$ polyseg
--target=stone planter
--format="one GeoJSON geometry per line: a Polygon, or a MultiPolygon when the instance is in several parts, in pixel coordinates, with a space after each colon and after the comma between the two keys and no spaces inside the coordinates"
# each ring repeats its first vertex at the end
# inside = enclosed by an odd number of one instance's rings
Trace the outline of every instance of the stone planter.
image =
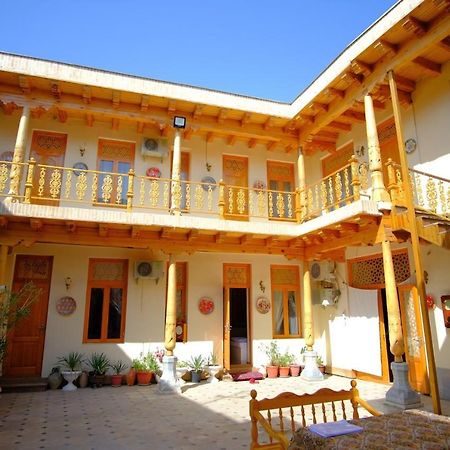
{"type": "Polygon", "coordinates": [[[209,375],[208,380],[207,378],[208,383],[215,383],[219,381],[219,380],[216,376],[220,371],[221,370],[221,366],[219,365],[215,365],[213,366],[205,366],[205,370],[209,375]]]}
{"type": "Polygon", "coordinates": [[[80,376],[81,372],[82,371],[62,371],[61,374],[67,382],[67,386],[66,384],[62,389],[64,391],[68,392],[77,390],[77,387],[72,383],[80,376]]]}

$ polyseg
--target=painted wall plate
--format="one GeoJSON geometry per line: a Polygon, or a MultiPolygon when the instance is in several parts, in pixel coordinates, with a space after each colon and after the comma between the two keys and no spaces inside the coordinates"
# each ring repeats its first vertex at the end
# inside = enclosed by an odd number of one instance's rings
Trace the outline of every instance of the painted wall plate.
{"type": "Polygon", "coordinates": [[[270,302],[266,297],[262,296],[256,300],[256,308],[259,313],[264,314],[268,313],[269,312],[271,307],[270,302]]]}
{"type": "Polygon", "coordinates": [[[69,296],[64,296],[57,300],[56,305],[56,309],[59,314],[65,316],[72,314],[76,309],[76,303],[75,299],[69,296]]]}
{"type": "Polygon", "coordinates": [[[213,177],[209,176],[206,176],[201,179],[201,183],[203,183],[205,184],[202,184],[202,188],[206,191],[210,190],[209,189],[209,186],[211,186],[211,190],[215,190],[216,186],[216,181],[213,177]]]}
{"type": "Polygon", "coordinates": [[[88,165],[83,162],[78,162],[73,165],[73,169],[77,169],[72,172],[77,176],[79,176],[80,175],[82,171],[87,171],[88,169],[88,165]]]}
{"type": "Polygon", "coordinates": [[[412,153],[416,150],[417,144],[415,139],[409,138],[411,139],[406,140],[405,143],[405,150],[408,154],[412,153]]]}
{"type": "Polygon", "coordinates": [[[214,310],[214,301],[209,297],[203,297],[199,300],[199,304],[198,306],[201,313],[206,315],[212,313],[214,310]]]}
{"type": "Polygon", "coordinates": [[[4,152],[0,154],[0,161],[12,162],[13,158],[14,155],[12,151],[4,151],[4,152]]]}

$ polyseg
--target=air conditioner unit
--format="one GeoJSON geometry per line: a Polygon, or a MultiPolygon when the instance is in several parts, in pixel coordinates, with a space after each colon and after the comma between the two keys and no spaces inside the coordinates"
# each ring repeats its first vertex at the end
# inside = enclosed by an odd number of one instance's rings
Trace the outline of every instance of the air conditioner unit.
{"type": "Polygon", "coordinates": [[[163,276],[163,261],[153,261],[141,260],[139,261],[135,261],[134,268],[134,277],[137,279],[158,279],[163,276]]]}
{"type": "Polygon", "coordinates": [[[332,262],[324,261],[316,262],[318,261],[312,263],[310,270],[311,278],[316,281],[321,281],[327,279],[334,269],[334,265],[332,262]]]}
{"type": "Polygon", "coordinates": [[[142,157],[153,157],[162,158],[168,155],[168,150],[167,139],[155,138],[144,137],[142,141],[141,152],[142,157]]]}

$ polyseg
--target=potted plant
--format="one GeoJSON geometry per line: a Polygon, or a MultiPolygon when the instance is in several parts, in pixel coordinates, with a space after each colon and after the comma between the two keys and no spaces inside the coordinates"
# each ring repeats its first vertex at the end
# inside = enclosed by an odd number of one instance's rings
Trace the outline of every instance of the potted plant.
{"type": "Polygon", "coordinates": [[[289,366],[291,376],[296,377],[300,375],[301,371],[301,365],[297,363],[296,359],[295,358],[293,354],[292,356],[292,361],[289,366]]]}
{"type": "Polygon", "coordinates": [[[267,376],[269,378],[276,378],[278,375],[280,352],[276,341],[272,341],[268,344],[262,344],[261,348],[264,352],[268,358],[268,362],[266,366],[267,376]]]}
{"type": "Polygon", "coordinates": [[[133,359],[129,370],[126,377],[127,383],[128,386],[132,386],[135,384],[136,380],[136,369],[139,364],[139,359],[135,358],[136,359],[133,359]]]}
{"type": "Polygon", "coordinates": [[[192,356],[190,360],[187,363],[188,366],[190,370],[191,376],[191,381],[195,383],[199,383],[201,379],[203,368],[205,362],[202,356],[200,355],[196,355],[198,356],[192,356]]]}
{"type": "Polygon", "coordinates": [[[62,365],[65,370],[61,370],[61,374],[68,383],[63,388],[64,391],[74,391],[78,389],[73,383],[81,374],[81,364],[83,360],[83,354],[73,351],[75,352],[69,352],[66,356],[58,357],[58,364],[62,365]]]}
{"type": "Polygon", "coordinates": [[[105,378],[105,374],[110,366],[110,361],[104,353],[98,353],[94,352],[87,361],[90,366],[92,370],[89,374],[89,382],[93,388],[100,387],[104,384],[105,378]]]}
{"type": "Polygon", "coordinates": [[[214,383],[219,381],[219,380],[216,375],[218,374],[222,367],[218,364],[218,360],[216,355],[212,352],[207,359],[205,369],[208,372],[209,376],[207,381],[210,383],[214,383]]]}
{"type": "Polygon", "coordinates": [[[290,368],[289,367],[290,365],[293,361],[293,355],[287,352],[283,353],[285,354],[280,355],[278,359],[279,367],[279,376],[282,377],[289,377],[289,372],[290,368]]]}
{"type": "Polygon", "coordinates": [[[134,361],[135,370],[136,370],[137,381],[138,385],[150,385],[153,375],[159,368],[157,360],[153,354],[149,352],[145,356],[141,354],[140,358],[134,361]]]}
{"type": "Polygon", "coordinates": [[[122,383],[122,379],[123,377],[121,373],[121,372],[125,370],[127,366],[126,365],[123,361],[119,360],[110,365],[113,371],[113,374],[111,378],[111,382],[113,387],[120,387],[122,383]]]}

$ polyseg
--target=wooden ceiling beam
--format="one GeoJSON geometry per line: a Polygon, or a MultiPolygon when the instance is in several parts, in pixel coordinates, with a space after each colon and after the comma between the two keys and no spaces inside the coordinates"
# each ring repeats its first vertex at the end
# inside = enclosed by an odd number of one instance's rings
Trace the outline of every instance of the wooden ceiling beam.
{"type": "Polygon", "coordinates": [[[266,146],[267,150],[270,151],[274,151],[277,144],[276,142],[272,141],[266,144],[266,146]]]}
{"type": "Polygon", "coordinates": [[[398,88],[406,92],[412,92],[414,91],[416,87],[416,82],[408,78],[395,74],[394,76],[398,88]]]}
{"type": "Polygon", "coordinates": [[[319,130],[317,134],[313,136],[317,137],[328,138],[333,140],[334,141],[338,140],[339,134],[340,133],[332,131],[328,131],[324,129],[321,130],[319,130]]]}
{"type": "Polygon", "coordinates": [[[121,93],[118,91],[113,91],[112,96],[112,105],[114,109],[119,109],[121,100],[121,93]]]}
{"type": "Polygon", "coordinates": [[[361,112],[349,109],[349,110],[343,112],[341,116],[346,118],[354,122],[365,123],[365,114],[361,112]]]}
{"type": "Polygon", "coordinates": [[[92,97],[91,94],[91,87],[86,85],[85,84],[82,88],[82,94],[83,102],[86,104],[90,104],[91,102],[92,97]]]}
{"type": "Polygon", "coordinates": [[[206,134],[206,142],[212,142],[215,136],[214,137],[214,133],[210,132],[206,134]]]}
{"type": "Polygon", "coordinates": [[[385,40],[379,40],[373,46],[375,50],[376,50],[383,55],[388,55],[392,56],[396,55],[398,50],[398,46],[389,42],[385,40]]]}
{"type": "MultiPolygon", "coordinates": [[[[72,112],[77,113],[92,114],[104,120],[117,118],[123,121],[136,123],[140,121],[146,124],[157,125],[164,123],[171,125],[172,117],[168,115],[167,110],[154,106],[144,113],[140,111],[140,106],[121,103],[119,110],[112,109],[110,101],[94,98],[89,105],[85,105],[80,97],[70,94],[65,94],[63,100],[57,102],[48,92],[35,90],[36,98],[31,100],[23,94],[19,87],[0,84],[0,100],[4,102],[14,101],[18,106],[27,104],[31,107],[41,106],[47,109],[57,106],[65,110],[70,114],[72,112]]],[[[298,132],[284,133],[281,127],[276,127],[265,131],[262,124],[249,124],[245,127],[241,127],[240,121],[233,119],[225,119],[223,124],[218,124],[216,118],[209,116],[202,116],[199,120],[194,120],[189,113],[186,113],[188,124],[193,127],[196,131],[209,132],[220,134],[233,134],[243,139],[254,139],[279,142],[285,145],[291,144],[296,146],[298,132]]]]}
{"type": "Polygon", "coordinates": [[[230,135],[227,140],[227,145],[230,146],[234,146],[236,142],[237,138],[235,135],[230,135]]]}
{"type": "Polygon", "coordinates": [[[420,38],[424,36],[426,34],[427,30],[427,24],[417,19],[412,16],[409,16],[403,20],[402,25],[403,28],[410,33],[412,33],[416,36],[420,38]]]}
{"type": "Polygon", "coordinates": [[[241,127],[243,127],[251,121],[252,113],[246,112],[241,119],[241,127]]]}
{"type": "Polygon", "coordinates": [[[142,134],[144,130],[145,126],[145,123],[141,122],[137,122],[137,126],[136,129],[138,134],[142,134]]]}
{"type": "Polygon", "coordinates": [[[336,151],[336,143],[334,142],[322,141],[317,139],[313,139],[312,141],[304,143],[303,148],[308,154],[312,154],[317,151],[330,152],[332,153],[336,151]]]}
{"type": "Polygon", "coordinates": [[[194,129],[191,127],[189,127],[184,130],[183,137],[186,140],[190,140],[194,132],[194,129]]]}
{"type": "Polygon", "coordinates": [[[326,88],[324,92],[327,96],[332,97],[336,97],[342,99],[345,97],[345,91],[343,90],[338,89],[330,87],[328,88],[326,88]]]}
{"type": "Polygon", "coordinates": [[[19,106],[14,102],[1,102],[1,107],[5,115],[12,115],[14,111],[19,109],[19,106]]]}
{"type": "Polygon", "coordinates": [[[68,233],[75,233],[77,228],[77,225],[75,221],[67,221],[65,225],[66,225],[66,229],[68,233]]]}
{"type": "Polygon", "coordinates": [[[36,119],[38,119],[45,115],[47,111],[48,110],[41,106],[39,106],[37,107],[31,108],[31,116],[36,119]]]}
{"type": "Polygon", "coordinates": [[[143,111],[147,111],[149,106],[149,97],[146,95],[142,95],[141,97],[140,110],[143,111]]]}
{"type": "Polygon", "coordinates": [[[101,237],[108,237],[109,235],[109,229],[108,225],[103,224],[99,224],[98,229],[98,236],[101,237]]]}
{"type": "Polygon", "coordinates": [[[364,62],[360,60],[353,60],[350,65],[354,74],[360,75],[360,74],[364,76],[365,77],[369,76],[373,71],[373,66],[364,62]]]}
{"type": "Polygon", "coordinates": [[[375,85],[380,83],[385,79],[386,73],[390,70],[396,70],[402,67],[420,55],[429,48],[447,37],[450,26],[450,14],[442,13],[429,24],[427,33],[421,39],[413,38],[409,40],[399,48],[397,53],[394,57],[388,56],[382,57],[374,66],[374,71],[364,81],[364,86],[355,85],[348,88],[344,99],[336,99],[330,103],[328,112],[317,116],[313,124],[306,126],[300,131],[299,140],[300,145],[308,139],[309,135],[313,134],[318,130],[339,117],[340,115],[363,96],[367,92],[371,92],[375,85]]]}
{"type": "Polygon", "coordinates": [[[250,139],[248,142],[248,147],[250,148],[254,148],[257,144],[257,140],[255,139],[250,139]]]}
{"type": "Polygon", "coordinates": [[[42,220],[38,219],[36,219],[32,218],[31,220],[30,218],[30,226],[32,230],[37,231],[42,230],[43,226],[43,224],[42,220]]]}
{"type": "Polygon", "coordinates": [[[420,67],[420,68],[425,70],[429,75],[434,76],[439,76],[441,73],[441,64],[439,64],[426,58],[422,57],[418,57],[413,60],[414,63],[420,67]]]}
{"type": "Polygon", "coordinates": [[[31,88],[30,84],[29,79],[27,76],[23,75],[19,75],[19,85],[21,89],[24,94],[28,94],[31,92],[31,88]]]}
{"type": "Polygon", "coordinates": [[[52,82],[50,88],[52,96],[57,100],[60,100],[61,94],[60,88],[58,82],[52,82]]]}
{"type": "Polygon", "coordinates": [[[272,116],[270,116],[266,121],[263,126],[264,130],[268,130],[272,128],[274,124],[274,117],[272,116]]]}
{"type": "Polygon", "coordinates": [[[201,105],[196,105],[195,107],[192,115],[193,119],[197,119],[202,115],[203,111],[203,106],[201,105]]]}
{"type": "Polygon", "coordinates": [[[168,101],[168,103],[167,110],[169,114],[174,114],[177,109],[176,102],[177,101],[172,99],[168,101]]]}
{"type": "Polygon", "coordinates": [[[120,123],[120,119],[116,118],[112,118],[112,126],[111,126],[113,130],[118,130],[119,128],[120,123]]]}
{"type": "Polygon", "coordinates": [[[62,109],[58,108],[57,109],[57,115],[59,122],[64,123],[66,123],[68,118],[68,115],[66,111],[62,109]]]}
{"type": "Polygon", "coordinates": [[[93,114],[86,114],[86,124],[88,127],[92,127],[94,123],[94,118],[93,114]]]}
{"type": "Polygon", "coordinates": [[[447,36],[446,38],[439,42],[439,46],[444,49],[450,52],[450,36],[447,36]]]}
{"type": "Polygon", "coordinates": [[[223,124],[225,120],[226,119],[228,114],[228,110],[226,109],[221,109],[217,117],[217,121],[219,124],[223,124]]]}
{"type": "Polygon", "coordinates": [[[327,123],[327,127],[333,128],[338,130],[347,132],[351,131],[352,126],[350,124],[334,121],[333,121],[328,124],[327,123]]]}

